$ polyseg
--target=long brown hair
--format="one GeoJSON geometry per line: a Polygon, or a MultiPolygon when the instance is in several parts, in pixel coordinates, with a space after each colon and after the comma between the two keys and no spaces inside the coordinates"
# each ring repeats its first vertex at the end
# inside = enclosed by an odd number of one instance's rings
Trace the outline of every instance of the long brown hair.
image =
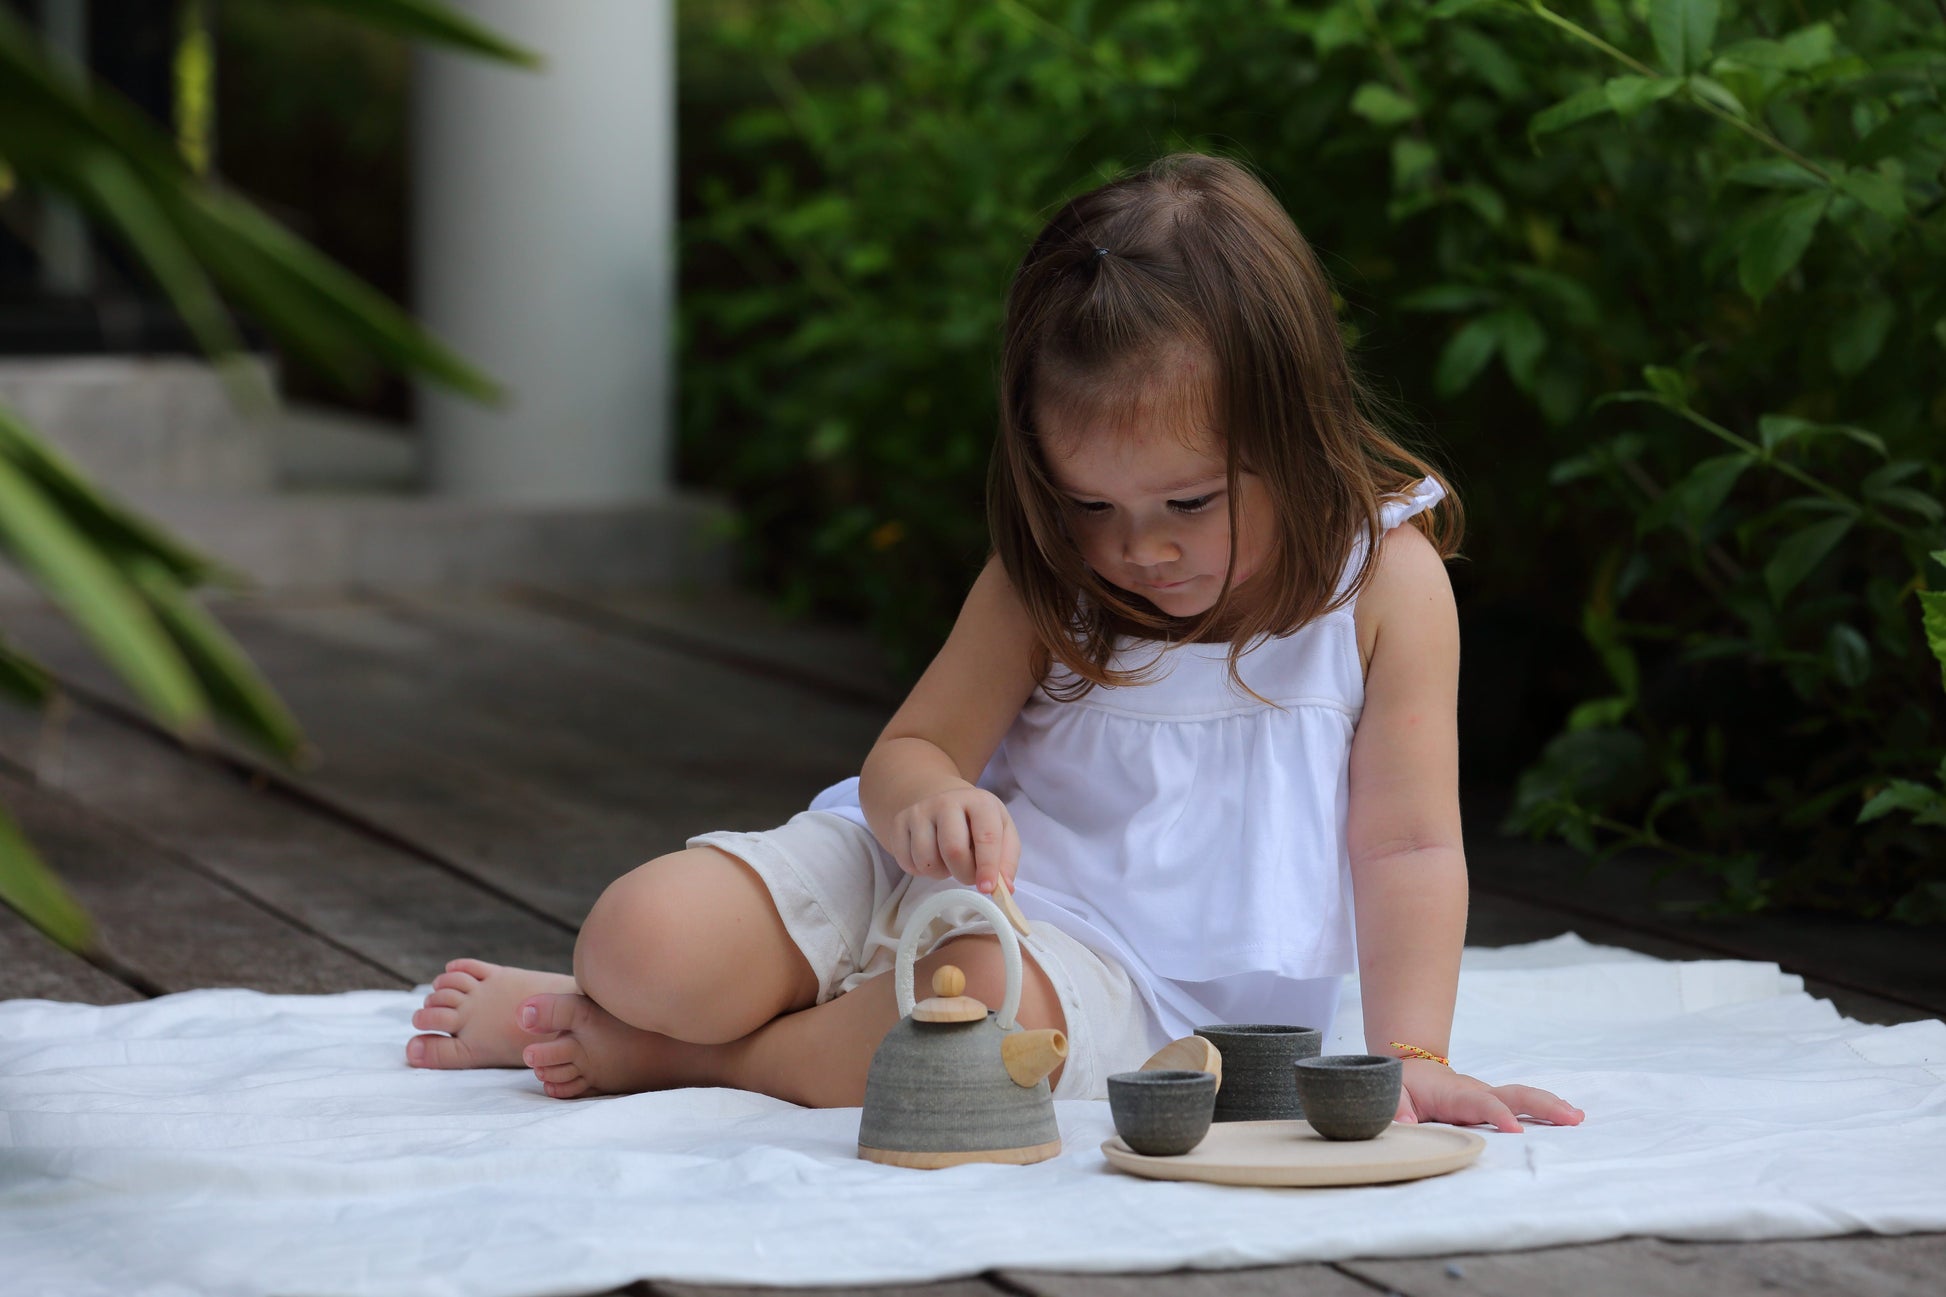
{"type": "Polygon", "coordinates": [[[1355,373],[1339,331],[1330,285],[1310,246],[1266,187],[1241,165],[1220,157],[1176,153],[1066,202],[1031,244],[1012,280],[1007,299],[1000,379],[1000,428],[989,468],[987,507],[992,544],[1038,632],[1043,678],[1056,661],[1079,678],[1054,695],[1075,698],[1094,686],[1141,681],[1156,664],[1116,672],[1106,667],[1121,634],[1171,643],[1208,638],[1231,614],[1229,672],[1239,686],[1238,658],[1261,637],[1287,635],[1355,597],[1374,569],[1376,542],[1343,593],[1336,589],[1360,530],[1377,541],[1380,500],[1429,475],[1449,490],[1445,501],[1413,519],[1446,559],[1457,553],[1464,513],[1444,477],[1386,433],[1370,413],[1379,404],[1355,373]],[[1177,619],[1089,570],[1067,530],[1063,501],[1050,477],[1035,420],[1036,405],[1057,399],[1070,408],[1167,375],[1170,357],[1207,357],[1209,418],[1224,447],[1230,501],[1235,502],[1240,472],[1260,476],[1272,503],[1272,555],[1251,586],[1266,593],[1233,609],[1237,518],[1231,511],[1231,563],[1215,605],[1199,617],[1177,619]]]}

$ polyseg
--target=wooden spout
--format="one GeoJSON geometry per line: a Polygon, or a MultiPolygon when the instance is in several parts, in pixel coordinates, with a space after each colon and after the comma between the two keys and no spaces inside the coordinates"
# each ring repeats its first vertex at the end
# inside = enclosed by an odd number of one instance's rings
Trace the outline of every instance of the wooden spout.
{"type": "Polygon", "coordinates": [[[1063,1033],[1053,1028],[1011,1033],[1002,1040],[1001,1050],[1003,1063],[1011,1079],[1021,1087],[1033,1087],[1064,1061],[1067,1051],[1067,1042],[1063,1033]]]}

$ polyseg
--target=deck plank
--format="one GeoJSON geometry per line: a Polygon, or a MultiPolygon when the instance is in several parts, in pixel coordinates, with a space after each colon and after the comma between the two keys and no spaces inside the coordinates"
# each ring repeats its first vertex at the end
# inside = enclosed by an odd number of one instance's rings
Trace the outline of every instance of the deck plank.
{"type": "Polygon", "coordinates": [[[645,1294],[654,1294],[658,1297],[783,1297],[787,1294],[809,1297],[851,1297],[855,1294],[868,1294],[872,1297],[1002,1297],[1004,1290],[980,1278],[965,1278],[913,1285],[784,1287],[764,1286],[730,1286],[700,1285],[657,1280],[641,1284],[645,1294]]]}
{"type": "Polygon", "coordinates": [[[1325,1263],[1261,1267],[1222,1270],[1177,1270],[1165,1272],[1125,1274],[1065,1273],[1006,1269],[996,1272],[1009,1288],[1036,1297],[1372,1297],[1371,1287],[1325,1263]]]}
{"type": "MultiPolygon", "coordinates": [[[[498,961],[565,972],[571,964],[573,929],[484,891],[470,878],[364,833],[340,819],[221,764],[189,754],[162,737],[78,707],[47,727],[21,713],[0,713],[0,756],[32,770],[41,785],[196,862],[200,869],[410,983],[431,981],[454,955],[487,952],[498,961]]],[[[178,935],[187,943],[198,939],[193,929],[178,935]]]]}
{"type": "MultiPolygon", "coordinates": [[[[447,602],[226,607],[222,618],[294,708],[323,757],[303,778],[304,785],[446,858],[558,920],[577,925],[601,890],[618,874],[709,829],[770,827],[798,812],[823,785],[854,773],[887,717],[872,709],[833,701],[797,684],[749,675],[669,649],[597,632],[515,605],[455,599],[447,602]]],[[[58,618],[9,615],[16,637],[62,675],[119,696],[121,690],[58,618]]]]}
{"type": "Polygon", "coordinates": [[[0,905],[0,999],[42,999],[103,1005],[138,1001],[146,998],[140,993],[53,942],[11,910],[0,905]]]}
{"type": "Polygon", "coordinates": [[[1580,1246],[1436,1258],[1342,1263],[1345,1270],[1402,1297],[1469,1297],[1474,1293],[1497,1297],[1547,1297],[1566,1292],[1582,1297],[1765,1297],[1793,1293],[1855,1297],[1937,1297],[1946,1267],[1946,1233],[1897,1236],[1858,1236],[1746,1243],[1693,1243],[1640,1238],[1580,1246]]]}
{"type": "Polygon", "coordinates": [[[161,993],[201,987],[250,987],[268,992],[308,993],[409,985],[406,981],[329,943],[255,904],[195,869],[192,863],[139,836],[108,824],[86,807],[8,774],[0,774],[0,800],[95,921],[104,962],[133,985],[161,993]]]}

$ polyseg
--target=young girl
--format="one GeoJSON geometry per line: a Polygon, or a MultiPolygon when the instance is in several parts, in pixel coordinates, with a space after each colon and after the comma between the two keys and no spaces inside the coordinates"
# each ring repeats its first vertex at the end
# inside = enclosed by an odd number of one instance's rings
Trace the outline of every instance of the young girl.
{"type": "MultiPolygon", "coordinates": [[[[416,1015],[409,1064],[433,1068],[527,1065],[555,1098],[681,1086],[737,1086],[812,1106],[858,1106],[872,1053],[897,1016],[891,970],[907,915],[942,887],[1011,885],[1027,918],[1019,1023],[1065,1031],[1070,1052],[1052,1078],[1055,1098],[1106,1097],[1106,1079],[1203,1023],[1274,1022],[1329,1028],[1343,974],[1360,972],[1367,1049],[1406,1057],[1399,1118],[1519,1127],[1517,1113],[1571,1125],[1583,1114],[1552,1094],[1520,1085],[1489,1086],[1445,1065],[1468,901],[1457,791],[1457,620],[1443,560],[1456,551],[1461,512],[1440,479],[1368,420],[1340,336],[1329,287],[1311,249],[1266,189],[1236,163],[1180,154],[1068,202],[1029,248],[1009,291],[988,508],[993,550],[945,644],[865,759],[862,770],[768,833],[709,832],[618,879],[596,903],[578,937],[572,977],[456,959],[416,1015]]],[[[920,946],[919,987],[944,963],[964,970],[967,994],[997,1006],[1005,993],[998,941],[969,908],[966,920],[935,919],[920,946]]]]}

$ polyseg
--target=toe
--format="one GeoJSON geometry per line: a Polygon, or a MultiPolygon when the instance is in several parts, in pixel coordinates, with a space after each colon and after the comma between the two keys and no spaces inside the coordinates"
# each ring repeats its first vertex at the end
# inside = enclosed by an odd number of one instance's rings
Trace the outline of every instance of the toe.
{"type": "Polygon", "coordinates": [[[531,1034],[542,1035],[572,1030],[587,1023],[592,1002],[583,996],[572,994],[544,994],[530,997],[521,1003],[516,1012],[516,1023],[522,1030],[531,1034]]]}
{"type": "Polygon", "coordinates": [[[459,1014],[455,1009],[443,1007],[428,1007],[414,1012],[411,1019],[411,1024],[422,1031],[433,1032],[456,1033],[459,1028],[459,1014]]]}
{"type": "Polygon", "coordinates": [[[527,1045],[521,1052],[521,1063],[531,1068],[542,1068],[565,1064],[576,1058],[580,1050],[580,1044],[570,1036],[527,1045]]]}
{"type": "Polygon", "coordinates": [[[446,970],[463,972],[479,980],[484,980],[494,972],[495,966],[476,959],[465,958],[451,960],[446,966],[446,970]]]}
{"type": "Polygon", "coordinates": [[[438,1069],[462,1069],[477,1066],[470,1048],[458,1038],[448,1035],[421,1035],[411,1039],[406,1046],[407,1063],[412,1067],[438,1069]]]}
{"type": "Polygon", "coordinates": [[[453,990],[463,993],[470,993],[480,985],[480,980],[465,971],[449,971],[439,974],[431,984],[435,990],[453,990]]]}

